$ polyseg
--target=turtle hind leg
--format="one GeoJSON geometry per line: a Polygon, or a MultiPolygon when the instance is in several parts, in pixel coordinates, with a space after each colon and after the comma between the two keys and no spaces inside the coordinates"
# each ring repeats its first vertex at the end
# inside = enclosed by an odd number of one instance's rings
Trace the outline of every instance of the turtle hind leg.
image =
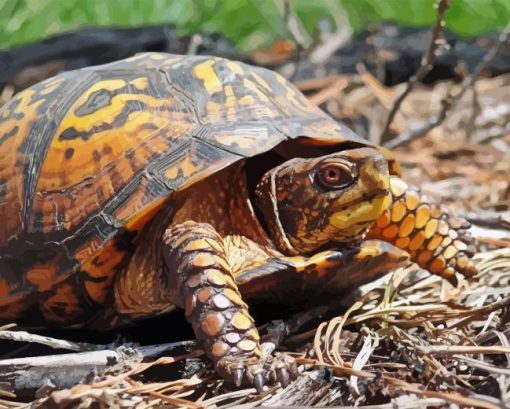
{"type": "Polygon", "coordinates": [[[370,231],[368,237],[387,241],[406,251],[411,255],[411,259],[425,269],[446,279],[455,284],[456,283],[455,274],[457,272],[467,277],[471,277],[476,274],[476,269],[471,259],[475,252],[475,239],[467,232],[470,225],[467,221],[454,217],[439,206],[430,202],[418,190],[410,188],[399,177],[392,177],[390,184],[393,201],[389,209],[385,211],[370,231]]]}
{"type": "Polygon", "coordinates": [[[244,383],[251,383],[260,391],[264,383],[270,378],[278,379],[285,387],[289,380],[289,375],[292,371],[293,362],[285,360],[283,356],[279,359],[264,358],[260,348],[258,332],[239,291],[226,257],[223,239],[210,224],[189,221],[170,228],[164,233],[163,257],[170,293],[176,304],[184,308],[187,320],[192,324],[196,336],[215,366],[216,370],[221,376],[237,385],[244,383]]]}

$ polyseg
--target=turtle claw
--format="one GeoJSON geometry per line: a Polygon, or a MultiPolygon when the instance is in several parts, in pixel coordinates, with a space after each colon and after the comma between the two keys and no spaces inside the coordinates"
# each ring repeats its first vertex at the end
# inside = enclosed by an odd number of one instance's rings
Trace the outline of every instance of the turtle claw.
{"type": "Polygon", "coordinates": [[[253,382],[254,386],[258,393],[262,393],[263,391],[263,387],[265,383],[265,378],[261,371],[260,373],[255,374],[254,377],[253,382]]]}
{"type": "Polygon", "coordinates": [[[234,368],[232,372],[233,381],[236,387],[240,387],[242,383],[245,371],[244,368],[234,368]]]}
{"type": "Polygon", "coordinates": [[[286,388],[289,385],[290,381],[290,377],[287,368],[283,367],[280,367],[276,369],[276,375],[277,379],[280,383],[282,388],[286,388]]]}
{"type": "Polygon", "coordinates": [[[261,393],[265,384],[269,384],[279,382],[282,388],[287,387],[291,381],[299,375],[294,359],[284,354],[278,354],[276,357],[272,356],[267,356],[254,361],[253,359],[242,361],[231,362],[220,361],[218,366],[219,372],[226,380],[232,382],[237,388],[242,385],[254,387],[258,393],[261,393]]]}

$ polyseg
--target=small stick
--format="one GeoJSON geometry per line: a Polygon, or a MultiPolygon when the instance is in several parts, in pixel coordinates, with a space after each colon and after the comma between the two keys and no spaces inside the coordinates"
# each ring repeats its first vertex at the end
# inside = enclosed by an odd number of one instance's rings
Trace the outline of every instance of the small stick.
{"type": "Polygon", "coordinates": [[[496,229],[501,229],[510,230],[510,213],[506,213],[486,212],[479,211],[477,212],[467,213],[462,216],[470,222],[477,225],[491,228],[496,229]]]}
{"type": "Polygon", "coordinates": [[[294,86],[303,92],[316,90],[324,88],[329,86],[339,80],[343,78],[347,80],[346,76],[335,74],[336,75],[331,75],[323,77],[318,78],[314,78],[303,80],[298,81],[294,83],[294,86]]]}
{"type": "Polygon", "coordinates": [[[101,346],[85,343],[77,343],[69,341],[29,333],[25,331],[20,331],[0,330],[0,339],[5,340],[20,342],[38,343],[55,349],[65,349],[78,352],[96,350],[102,348],[101,346]]]}
{"type": "Polygon", "coordinates": [[[339,78],[339,79],[315,94],[309,97],[309,101],[314,105],[318,106],[332,98],[338,96],[342,90],[346,88],[349,84],[348,80],[344,78],[339,78]]]}
{"type": "Polygon", "coordinates": [[[453,358],[466,363],[470,365],[471,367],[479,369],[489,373],[498,374],[508,376],[510,376],[510,369],[498,367],[494,366],[482,361],[460,355],[453,355],[453,358]]]}
{"type": "Polygon", "coordinates": [[[510,347],[502,346],[454,346],[444,345],[422,346],[417,346],[415,347],[420,353],[428,355],[443,355],[466,354],[505,354],[510,353],[510,347]]]}
{"type": "Polygon", "coordinates": [[[405,89],[397,98],[389,114],[381,136],[381,140],[384,140],[388,133],[394,118],[404,100],[409,94],[417,83],[423,79],[427,73],[431,70],[436,59],[436,53],[441,42],[440,38],[445,24],[444,19],[445,14],[450,5],[450,0],[440,0],[436,3],[437,11],[437,15],[435,25],[432,32],[432,37],[427,51],[421,62],[419,69],[409,80],[405,89]]]}

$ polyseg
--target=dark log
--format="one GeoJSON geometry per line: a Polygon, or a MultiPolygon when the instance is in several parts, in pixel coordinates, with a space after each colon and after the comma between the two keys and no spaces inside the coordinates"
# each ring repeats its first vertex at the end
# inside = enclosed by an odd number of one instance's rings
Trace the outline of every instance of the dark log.
{"type": "Polygon", "coordinates": [[[188,37],[178,37],[174,26],[169,25],[157,25],[138,28],[111,28],[93,27],[80,29],[74,32],[60,34],[32,44],[0,52],[0,91],[5,85],[10,84],[18,91],[39,81],[65,70],[69,70],[106,63],[129,57],[137,53],[153,51],[180,54],[192,53],[197,54],[212,54],[237,59],[243,59],[230,42],[218,34],[211,34],[188,37]]]}

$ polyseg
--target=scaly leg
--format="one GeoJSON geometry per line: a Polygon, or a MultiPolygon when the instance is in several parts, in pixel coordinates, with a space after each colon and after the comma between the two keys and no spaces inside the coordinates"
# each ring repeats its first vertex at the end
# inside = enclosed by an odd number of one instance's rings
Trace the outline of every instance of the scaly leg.
{"type": "Polygon", "coordinates": [[[164,235],[163,255],[171,294],[177,305],[184,307],[186,317],[192,325],[197,338],[214,364],[217,371],[222,377],[239,385],[244,381],[252,384],[260,391],[268,378],[278,379],[284,387],[289,383],[289,368],[294,373],[293,362],[283,356],[277,359],[269,357],[262,357],[259,341],[260,337],[248,309],[241,296],[226,258],[223,240],[211,225],[203,223],[196,223],[191,221],[173,227],[167,230],[164,235]]]}
{"type": "Polygon", "coordinates": [[[437,205],[431,203],[417,190],[408,187],[406,183],[397,177],[392,177],[390,184],[393,202],[389,209],[380,217],[369,233],[368,237],[387,241],[406,251],[411,255],[411,259],[425,269],[446,279],[455,284],[455,273],[458,272],[469,278],[477,273],[475,267],[470,259],[475,253],[475,239],[468,233],[469,223],[462,219],[454,217],[437,205]]]}

